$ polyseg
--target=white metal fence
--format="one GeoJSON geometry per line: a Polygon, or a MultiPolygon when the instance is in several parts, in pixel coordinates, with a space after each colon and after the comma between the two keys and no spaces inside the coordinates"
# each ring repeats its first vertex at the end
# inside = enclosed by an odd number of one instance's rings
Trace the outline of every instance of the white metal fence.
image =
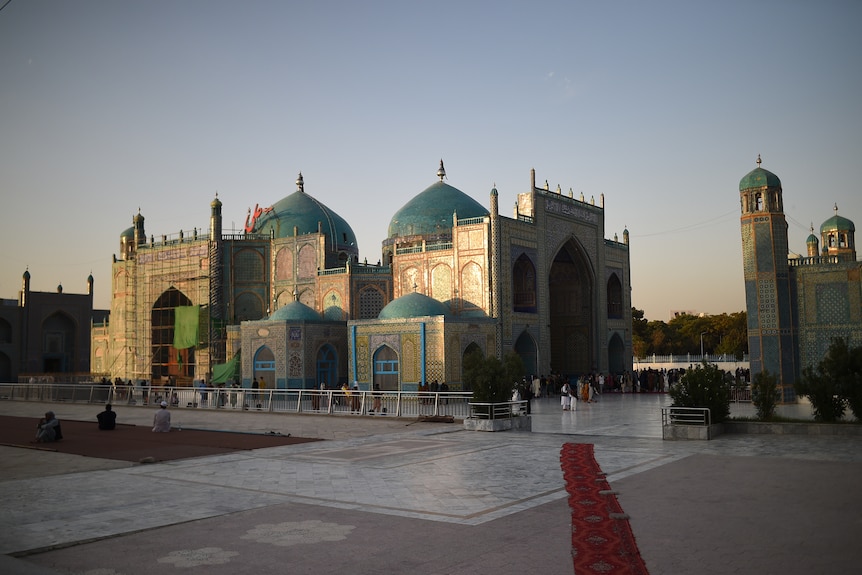
{"type": "Polygon", "coordinates": [[[451,416],[457,419],[467,418],[470,414],[469,401],[472,396],[471,392],[421,392],[276,389],[167,387],[143,386],[130,387],[93,384],[10,383],[0,385],[0,400],[54,403],[62,402],[125,405],[156,405],[165,400],[172,408],[190,409],[239,410],[330,415],[386,416],[408,418],[424,416],[451,416]]]}

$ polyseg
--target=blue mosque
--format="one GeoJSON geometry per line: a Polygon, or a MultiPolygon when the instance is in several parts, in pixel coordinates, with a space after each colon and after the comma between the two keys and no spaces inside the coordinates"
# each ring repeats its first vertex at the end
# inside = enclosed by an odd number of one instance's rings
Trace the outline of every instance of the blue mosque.
{"type": "Polygon", "coordinates": [[[515,351],[530,374],[622,373],[631,370],[631,287],[628,232],[606,238],[603,194],[597,201],[537,183],[534,169],[509,215],[500,214],[497,189],[490,189],[486,206],[448,183],[442,160],[435,180],[392,214],[378,257],[361,259],[356,237],[348,221],[319,199],[325,192],[313,192],[300,173],[293,193],[269,205],[260,203],[248,211],[243,230],[227,232],[222,227],[222,201],[217,197],[210,203],[210,228],[169,235],[148,235],[140,211],[120,237],[120,248],[112,264],[110,321],[93,330],[91,370],[116,378],[188,385],[197,380],[237,379],[247,388],[255,378],[274,388],[293,389],[356,383],[361,389],[412,390],[426,382],[446,382],[453,391],[462,388],[462,359],[474,349],[496,358],[515,351]]]}

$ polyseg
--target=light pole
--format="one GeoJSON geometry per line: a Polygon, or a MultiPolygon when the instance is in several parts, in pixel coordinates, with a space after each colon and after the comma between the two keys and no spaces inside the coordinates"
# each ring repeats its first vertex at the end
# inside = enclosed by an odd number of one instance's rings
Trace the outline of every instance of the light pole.
{"type": "Polygon", "coordinates": [[[703,336],[708,332],[701,332],[700,335],[701,358],[701,361],[705,360],[704,359],[704,357],[703,336]]]}

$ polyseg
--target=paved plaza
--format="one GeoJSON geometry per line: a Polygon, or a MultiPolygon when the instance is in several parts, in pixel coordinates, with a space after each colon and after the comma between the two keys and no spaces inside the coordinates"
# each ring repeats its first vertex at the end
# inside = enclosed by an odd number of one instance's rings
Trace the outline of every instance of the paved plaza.
{"type": "MultiPolygon", "coordinates": [[[[862,440],[853,437],[723,435],[709,442],[661,440],[660,410],[670,399],[658,394],[610,395],[566,413],[553,398],[533,401],[533,432],[466,432],[459,423],[430,423],[382,417],[320,416],[176,409],[174,427],[265,433],[269,431],[328,440],[146,465],[1,446],[0,573],[86,573],[92,575],[167,573],[395,573],[427,574],[572,573],[570,516],[559,458],[565,442],[594,443],[596,456],[626,512],[651,575],[697,573],[856,573],[862,557],[857,535],[862,527],[862,440]]],[[[99,405],[50,405],[61,420],[93,420],[99,405]]],[[[47,404],[0,402],[1,415],[39,417],[47,404]]],[[[146,426],[152,419],[152,408],[117,406],[120,422],[146,426]]],[[[751,406],[733,406],[733,413],[745,413],[751,406]]]]}

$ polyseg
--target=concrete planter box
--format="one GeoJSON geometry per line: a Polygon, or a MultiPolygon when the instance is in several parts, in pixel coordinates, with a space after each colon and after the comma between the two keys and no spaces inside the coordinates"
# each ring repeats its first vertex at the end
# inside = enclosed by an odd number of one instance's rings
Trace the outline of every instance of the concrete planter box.
{"type": "Polygon", "coordinates": [[[724,424],[713,424],[708,426],[702,425],[672,425],[664,425],[662,429],[662,438],[665,440],[710,440],[720,435],[725,431],[724,424]]]}
{"type": "Polygon", "coordinates": [[[470,431],[488,431],[492,432],[499,431],[515,430],[522,431],[531,431],[531,416],[524,415],[509,418],[493,419],[489,419],[469,418],[464,420],[464,429],[470,431]]]}
{"type": "Polygon", "coordinates": [[[725,426],[725,433],[742,434],[775,434],[808,435],[862,437],[862,425],[852,424],[806,423],[757,422],[751,421],[726,421],[725,426]]]}

